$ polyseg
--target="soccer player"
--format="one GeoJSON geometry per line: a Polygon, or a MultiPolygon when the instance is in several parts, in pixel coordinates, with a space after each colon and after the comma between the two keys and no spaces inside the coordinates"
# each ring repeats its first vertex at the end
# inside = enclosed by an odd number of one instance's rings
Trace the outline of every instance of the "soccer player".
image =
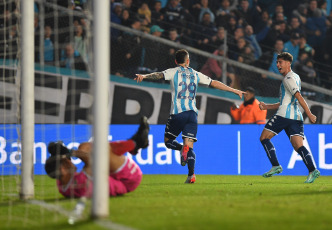
{"type": "MultiPolygon", "coordinates": [[[[92,167],[90,158],[92,153],[92,142],[81,143],[77,150],[69,150],[60,142],[51,142],[48,146],[48,150],[52,155],[46,160],[45,169],[49,177],[56,179],[58,189],[61,194],[66,197],[91,197],[93,188],[92,185],[92,167]],[[72,163],[70,158],[71,156],[79,158],[84,162],[84,166],[81,172],[76,172],[76,166],[72,163]]],[[[118,141],[110,142],[109,152],[110,156],[109,189],[109,195],[114,196],[121,195],[135,190],[140,184],[142,177],[142,172],[138,165],[128,157],[123,155],[124,153],[129,152],[135,156],[140,148],[145,148],[149,145],[148,141],[149,125],[146,117],[143,117],[138,130],[134,136],[130,139],[125,141],[118,141]]]]}
{"type": "Polygon", "coordinates": [[[270,177],[275,174],[282,172],[282,168],[277,159],[275,147],[270,140],[274,136],[284,130],[289,138],[293,147],[300,155],[309,171],[309,174],[305,183],[313,183],[316,178],[319,177],[320,173],[314,165],[312,156],[303,144],[304,135],[303,128],[303,118],[297,103],[299,103],[307,115],[311,123],[316,123],[316,116],[312,114],[305,100],[300,93],[301,87],[301,81],[299,76],[291,70],[291,66],[293,59],[292,55],[286,51],[277,55],[277,67],[279,71],[284,77],[280,87],[280,102],[273,104],[266,104],[261,101],[259,106],[261,110],[274,109],[278,109],[276,114],[271,118],[270,118],[260,136],[260,140],[272,165],[271,170],[263,174],[263,177],[270,177]]]}
{"type": "Polygon", "coordinates": [[[197,91],[198,83],[208,85],[218,89],[235,93],[241,98],[244,92],[230,87],[218,81],[214,80],[203,74],[189,67],[190,59],[189,54],[186,50],[182,49],[175,52],[175,63],[179,66],[160,72],[156,72],[144,75],[136,74],[135,80],[140,83],[144,79],[150,79],[155,80],[162,79],[169,80],[172,87],[172,104],[170,114],[165,130],[164,140],[166,147],[175,150],[181,151],[181,165],[184,166],[188,163],[188,176],[185,183],[194,183],[196,179],[194,172],[196,155],[193,150],[193,144],[197,141],[196,137],[197,131],[197,119],[198,111],[196,107],[196,101],[195,97],[197,91]],[[183,146],[175,138],[182,132],[183,146]]]}

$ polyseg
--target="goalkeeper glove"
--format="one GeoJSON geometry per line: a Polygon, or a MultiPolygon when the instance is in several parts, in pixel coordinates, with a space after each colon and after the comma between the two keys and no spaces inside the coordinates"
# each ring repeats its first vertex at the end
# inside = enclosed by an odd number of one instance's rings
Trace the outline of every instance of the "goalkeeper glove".
{"type": "Polygon", "coordinates": [[[48,152],[52,155],[50,156],[64,155],[68,158],[70,158],[72,154],[71,155],[71,150],[68,149],[63,143],[64,142],[59,141],[57,142],[50,142],[48,145],[48,152]]]}

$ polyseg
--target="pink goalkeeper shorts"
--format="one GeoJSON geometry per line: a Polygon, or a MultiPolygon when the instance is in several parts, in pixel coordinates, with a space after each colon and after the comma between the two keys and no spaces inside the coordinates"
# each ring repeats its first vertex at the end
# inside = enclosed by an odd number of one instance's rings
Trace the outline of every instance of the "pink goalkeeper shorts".
{"type": "Polygon", "coordinates": [[[109,195],[111,196],[115,196],[127,193],[135,190],[141,182],[142,178],[142,172],[138,165],[131,159],[127,157],[125,162],[116,172],[112,173],[109,177],[109,195]]]}
{"type": "MultiPolygon", "coordinates": [[[[109,195],[114,196],[121,195],[133,191],[137,188],[140,183],[142,179],[142,172],[138,165],[134,161],[127,157],[124,164],[115,172],[109,175],[109,195]]],[[[91,197],[93,188],[92,183],[92,178],[82,170],[79,174],[76,172],[67,185],[63,185],[58,179],[57,182],[57,186],[59,191],[63,196],[68,197],[91,197]]]]}

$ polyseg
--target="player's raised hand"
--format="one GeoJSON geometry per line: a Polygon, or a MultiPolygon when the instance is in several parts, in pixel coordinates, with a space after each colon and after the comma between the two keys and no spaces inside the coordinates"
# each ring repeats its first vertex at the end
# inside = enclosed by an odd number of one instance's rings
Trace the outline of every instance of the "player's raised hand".
{"type": "Polygon", "coordinates": [[[136,77],[133,79],[137,81],[137,83],[142,82],[145,77],[145,75],[137,74],[136,73],[136,77]]]}
{"type": "Polygon", "coordinates": [[[260,110],[266,110],[267,108],[265,103],[264,102],[260,102],[259,105],[260,110]]]}
{"type": "Polygon", "coordinates": [[[317,119],[317,117],[315,115],[311,114],[309,115],[308,116],[308,117],[311,123],[314,123],[312,124],[316,123],[317,119]]]}
{"type": "Polygon", "coordinates": [[[235,93],[242,99],[243,94],[248,94],[245,92],[240,90],[236,90],[236,92],[235,93]]]}

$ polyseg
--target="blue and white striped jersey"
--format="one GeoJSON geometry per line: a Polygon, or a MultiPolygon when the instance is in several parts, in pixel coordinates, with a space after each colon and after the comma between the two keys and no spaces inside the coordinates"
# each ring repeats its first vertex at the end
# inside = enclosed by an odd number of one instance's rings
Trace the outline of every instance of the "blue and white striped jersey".
{"type": "Polygon", "coordinates": [[[196,97],[198,83],[207,85],[211,85],[212,79],[205,75],[189,67],[187,68],[180,66],[168,69],[162,72],[164,76],[165,80],[169,80],[172,88],[172,104],[170,114],[178,114],[182,112],[192,110],[198,113],[196,106],[196,102],[195,95],[196,97]]]}
{"type": "Polygon", "coordinates": [[[298,101],[294,96],[297,91],[300,92],[301,88],[301,81],[299,75],[295,73],[291,70],[284,78],[281,84],[279,93],[280,105],[277,111],[276,115],[282,116],[282,117],[295,120],[299,120],[303,121],[302,113],[301,112],[298,105],[298,101]]]}

